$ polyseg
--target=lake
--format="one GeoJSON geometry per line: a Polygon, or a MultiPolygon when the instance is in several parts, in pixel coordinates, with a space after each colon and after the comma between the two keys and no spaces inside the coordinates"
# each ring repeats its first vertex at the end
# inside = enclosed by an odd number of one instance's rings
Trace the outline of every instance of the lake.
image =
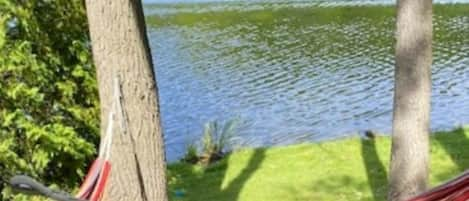
{"type": "MultiPolygon", "coordinates": [[[[393,6],[367,2],[359,4],[348,0],[341,3],[307,3],[298,1],[284,2],[268,2],[242,3],[152,4],[145,7],[148,29],[159,89],[162,120],[168,160],[173,161],[182,155],[187,145],[199,140],[205,123],[211,121],[227,121],[234,118],[239,120],[236,136],[231,139],[234,147],[252,147],[282,145],[329,140],[352,136],[368,129],[386,133],[391,133],[392,115],[394,60],[393,56],[395,13],[393,6]]],[[[431,125],[433,130],[450,129],[469,122],[469,4],[446,4],[434,6],[434,53],[431,125]]]]}

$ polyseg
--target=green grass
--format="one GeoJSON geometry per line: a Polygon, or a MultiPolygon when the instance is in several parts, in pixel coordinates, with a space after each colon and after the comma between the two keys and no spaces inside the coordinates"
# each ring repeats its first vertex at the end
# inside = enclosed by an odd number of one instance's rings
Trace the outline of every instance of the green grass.
{"type": "MultiPolygon", "coordinates": [[[[306,201],[324,201],[385,200],[387,189],[387,171],[389,163],[391,140],[387,137],[378,137],[374,140],[366,140],[358,138],[354,138],[315,144],[306,144],[283,147],[276,147],[261,149],[240,150],[230,155],[225,159],[207,168],[196,165],[180,164],[173,164],[169,166],[169,181],[172,201],[306,201]]],[[[469,152],[465,151],[469,148],[469,128],[461,129],[448,132],[441,132],[432,136],[431,145],[431,173],[430,180],[431,186],[439,184],[463,171],[464,169],[469,168],[469,152]]]]}

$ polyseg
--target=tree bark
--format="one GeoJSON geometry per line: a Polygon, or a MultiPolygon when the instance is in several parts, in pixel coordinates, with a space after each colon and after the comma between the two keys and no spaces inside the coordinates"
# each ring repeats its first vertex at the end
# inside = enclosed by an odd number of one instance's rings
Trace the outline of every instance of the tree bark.
{"type": "Polygon", "coordinates": [[[398,0],[397,5],[397,33],[395,80],[392,147],[391,161],[390,170],[390,188],[388,200],[393,201],[400,201],[405,200],[425,190],[427,186],[427,182],[429,171],[429,130],[430,108],[431,82],[432,48],[432,0],[398,0]]]}
{"type": "Polygon", "coordinates": [[[101,111],[101,133],[104,133],[109,122],[107,118],[113,102],[116,102],[114,91],[116,77],[118,77],[121,94],[119,103],[122,107],[122,112],[115,111],[114,136],[112,146],[111,162],[112,166],[111,175],[102,200],[123,201],[167,201],[166,171],[163,136],[160,124],[160,115],[158,101],[158,93],[146,32],[141,0],[86,0],[87,13],[91,37],[94,62],[96,66],[98,79],[101,111]]]}

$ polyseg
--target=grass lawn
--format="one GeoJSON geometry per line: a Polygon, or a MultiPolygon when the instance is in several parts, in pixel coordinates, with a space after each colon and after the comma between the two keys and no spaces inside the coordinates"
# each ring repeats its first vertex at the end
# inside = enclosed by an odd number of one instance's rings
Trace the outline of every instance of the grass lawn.
{"type": "MultiPolygon", "coordinates": [[[[197,165],[179,164],[173,164],[168,166],[171,201],[317,201],[385,200],[387,189],[387,171],[389,164],[391,140],[387,137],[377,137],[374,141],[357,138],[347,139],[320,143],[258,149],[251,149],[236,151],[225,159],[206,168],[197,165]]],[[[441,132],[432,136],[431,143],[431,175],[430,180],[431,186],[437,185],[469,168],[469,128],[460,129],[449,132],[441,132]]]]}

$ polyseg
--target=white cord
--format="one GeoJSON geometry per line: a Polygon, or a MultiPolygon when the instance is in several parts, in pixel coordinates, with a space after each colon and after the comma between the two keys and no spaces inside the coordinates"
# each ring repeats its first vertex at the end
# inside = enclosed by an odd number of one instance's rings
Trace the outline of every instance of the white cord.
{"type": "Polygon", "coordinates": [[[113,95],[114,99],[112,104],[110,110],[108,118],[108,123],[105,135],[103,139],[102,144],[99,151],[99,158],[103,157],[104,154],[104,160],[109,160],[111,152],[111,149],[113,137],[114,131],[113,133],[114,123],[114,118],[115,114],[114,114],[117,100],[118,101],[120,101],[120,91],[119,82],[117,78],[115,78],[114,81],[114,88],[113,95]]]}
{"type": "Polygon", "coordinates": [[[105,151],[107,152],[107,151],[109,144],[110,133],[112,133],[113,127],[114,105],[114,103],[113,103],[110,110],[108,118],[108,123],[107,127],[106,132],[102,141],[99,153],[99,157],[101,157],[103,156],[105,151]]]}
{"type": "MultiPolygon", "coordinates": [[[[117,76],[114,79],[114,94],[113,92],[114,97],[114,101],[112,105],[112,113],[114,116],[114,110],[116,106],[116,104],[119,105],[121,105],[116,103],[120,103],[120,84],[117,76]]],[[[111,152],[111,149],[113,137],[114,132],[112,132],[113,126],[113,124],[109,124],[111,125],[111,129],[108,129],[107,134],[106,132],[108,146],[106,151],[105,158],[106,161],[109,160],[111,152]]],[[[114,118],[110,117],[112,118],[111,120],[113,123],[114,119],[114,118]]],[[[122,116],[121,114],[121,118],[123,118],[122,116]]]]}

